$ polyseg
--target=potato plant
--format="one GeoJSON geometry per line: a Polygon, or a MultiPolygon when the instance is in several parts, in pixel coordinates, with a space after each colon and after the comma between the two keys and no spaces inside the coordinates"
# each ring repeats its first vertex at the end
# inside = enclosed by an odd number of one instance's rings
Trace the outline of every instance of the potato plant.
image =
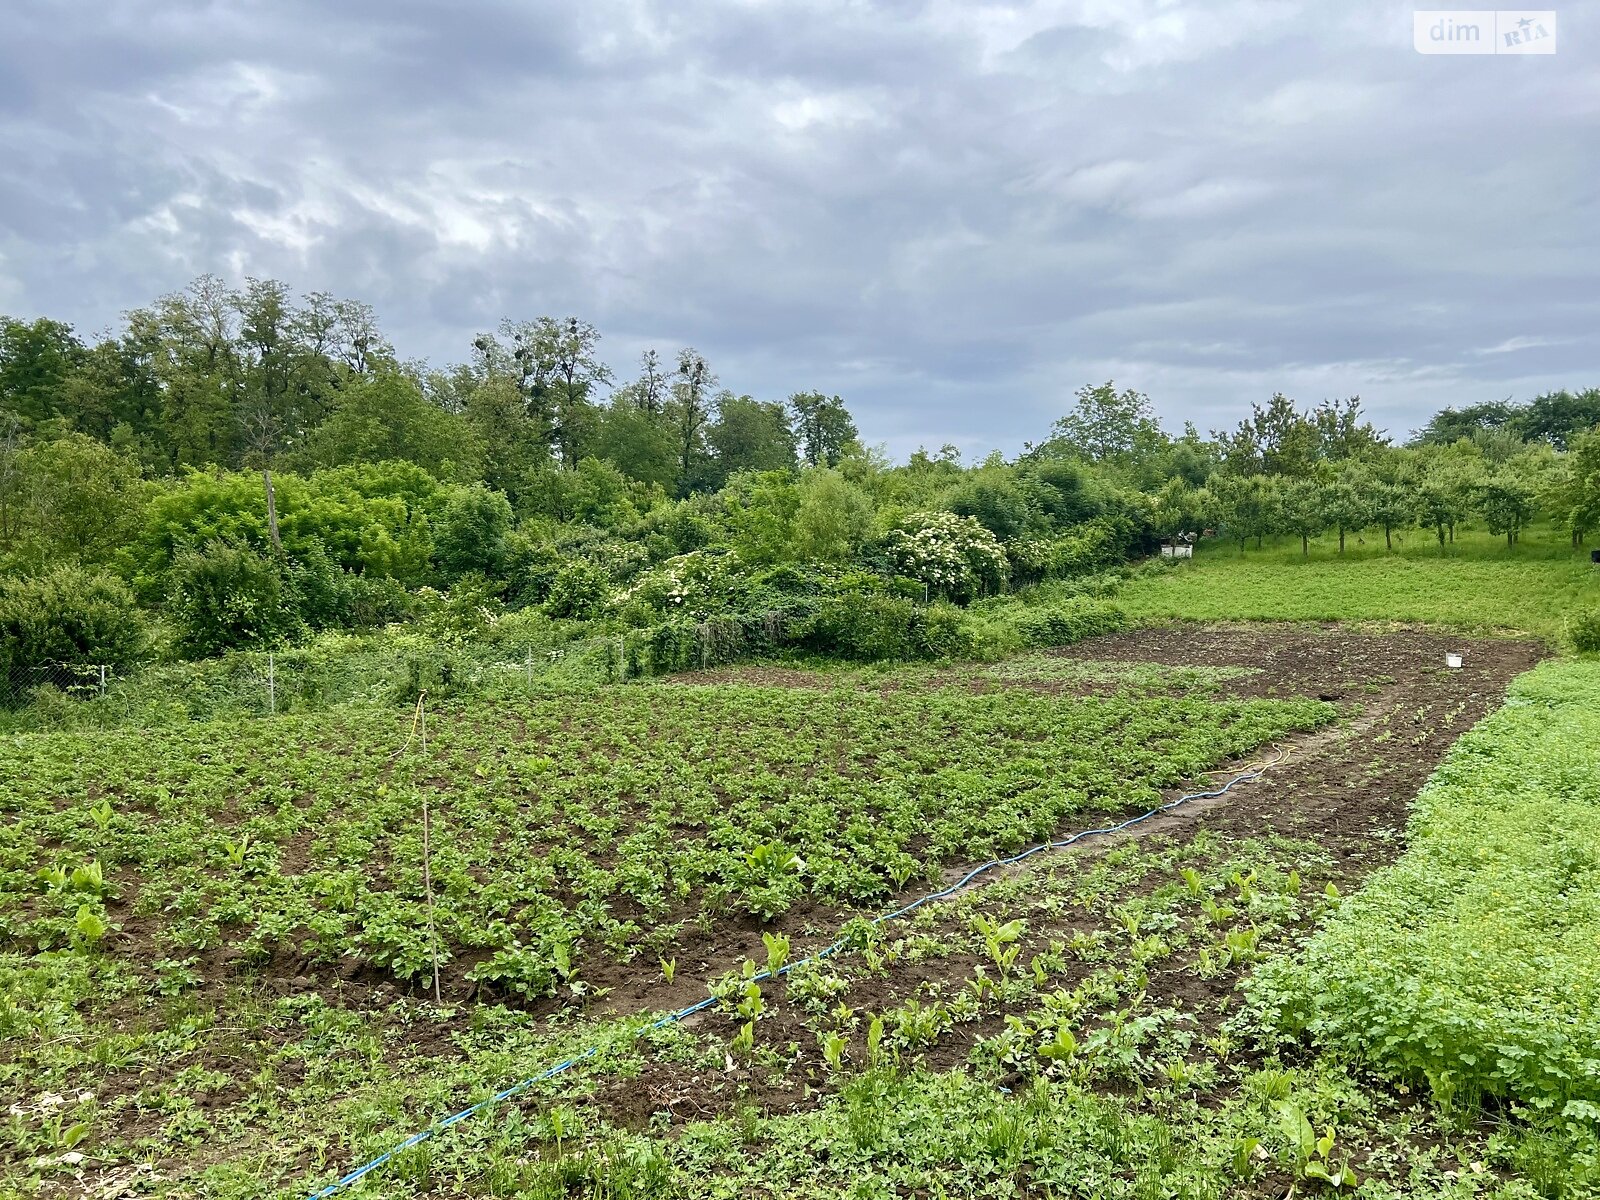
{"type": "Polygon", "coordinates": [[[586,963],[661,951],[680,922],[749,914],[770,921],[804,899],[835,906],[872,906],[950,863],[977,861],[1048,837],[1085,808],[1143,809],[1167,786],[1269,740],[1329,719],[1333,709],[1317,702],[1217,701],[1118,694],[1069,699],[1019,692],[796,690],[727,686],[627,686],[541,696],[518,704],[434,713],[425,758],[396,713],[355,713],[92,736],[60,734],[18,739],[0,760],[0,931],[11,950],[98,945],[174,961],[215,954],[291,974],[322,967],[421,981],[432,972],[422,877],[422,800],[432,808],[431,867],[443,977],[455,995],[474,987],[525,1000],[580,993],[586,963]]]}

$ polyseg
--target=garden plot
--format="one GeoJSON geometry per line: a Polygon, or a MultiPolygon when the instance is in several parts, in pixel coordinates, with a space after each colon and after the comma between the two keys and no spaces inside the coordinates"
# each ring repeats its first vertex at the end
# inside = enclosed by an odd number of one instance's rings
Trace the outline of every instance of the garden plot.
{"type": "MultiPolygon", "coordinates": [[[[428,756],[396,754],[409,721],[385,714],[271,721],[129,736],[19,738],[2,761],[7,952],[0,962],[0,1085],[23,1098],[10,1130],[8,1186],[62,1195],[144,1160],[197,1195],[258,1195],[303,1176],[324,1176],[472,1099],[599,1040],[599,1056],[510,1109],[411,1151],[386,1183],[402,1193],[534,1195],[551,1161],[549,1100],[570,1104],[572,1171],[617,1163],[607,1130],[706,1127],[631,1144],[645,1175],[664,1170],[685,1193],[732,1170],[710,1151],[730,1120],[833,1119],[830,1099],[892,1061],[897,1071],[957,1070],[966,1079],[1033,1078],[991,1043],[1021,1019],[1033,1044],[1044,998],[1065,989],[1086,1037],[1172,1009],[1214,1038],[1240,970],[1317,914],[1327,882],[1343,888],[1391,855],[1407,801],[1440,752],[1535,654],[1527,645],[1474,643],[1464,672],[1443,672],[1441,644],[1422,635],[1360,639],[1315,629],[1287,632],[1175,631],[1158,639],[1101,639],[1070,651],[1092,688],[1043,689],[984,667],[981,692],[921,676],[891,687],[730,682],[616,687],[432,716],[428,756]],[[797,958],[832,939],[853,911],[874,912],[927,889],[948,869],[1158,801],[1189,780],[1297,739],[1304,749],[1223,804],[1173,811],[1136,845],[1076,853],[929,911],[915,926],[858,932],[854,952],[750,996],[740,963],[797,958]],[[432,874],[446,1008],[425,1003],[430,962],[418,813],[425,793],[434,817],[432,874]],[[715,980],[726,1002],[691,1026],[639,1039],[624,1014],[693,1002],[715,980]],[[1148,677],[1106,692],[1102,660],[1201,672],[1165,693],[1148,677]]],[[[1079,1083],[1097,1095],[1105,1079],[1092,1070],[1079,1083]]]]}

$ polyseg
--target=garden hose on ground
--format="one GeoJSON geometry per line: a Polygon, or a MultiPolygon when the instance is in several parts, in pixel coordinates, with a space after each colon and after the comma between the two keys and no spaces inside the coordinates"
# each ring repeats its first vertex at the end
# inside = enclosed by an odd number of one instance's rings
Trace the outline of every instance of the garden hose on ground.
{"type": "MultiPolygon", "coordinates": [[[[1039,853],[1065,848],[1086,839],[1123,832],[1186,803],[1223,796],[1236,785],[1259,778],[1264,772],[1283,763],[1288,751],[1282,751],[1270,761],[1258,760],[1217,788],[1207,791],[1185,794],[1117,824],[1078,832],[1059,840],[1041,843],[1016,854],[979,865],[948,886],[871,920],[874,926],[905,917],[928,904],[949,898],[986,873],[1021,862],[1039,853]]],[[[595,1045],[539,1073],[510,1086],[414,1134],[321,1190],[311,1193],[307,1200],[325,1200],[355,1183],[410,1148],[436,1136],[452,1126],[556,1076],[597,1055],[601,1047],[595,1045]]],[[[758,983],[784,975],[800,967],[829,958],[848,947],[842,938],[805,958],[754,974],[750,979],[758,983]]],[[[645,1028],[652,1030],[675,1024],[716,1004],[717,997],[708,998],[660,1017],[645,1028]]]]}

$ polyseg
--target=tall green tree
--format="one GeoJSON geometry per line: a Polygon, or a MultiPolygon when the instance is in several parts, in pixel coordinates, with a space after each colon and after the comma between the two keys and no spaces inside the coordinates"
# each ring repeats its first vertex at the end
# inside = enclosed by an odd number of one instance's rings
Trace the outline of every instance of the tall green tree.
{"type": "Polygon", "coordinates": [[[493,374],[482,379],[464,395],[462,414],[476,443],[484,448],[482,478],[487,485],[508,495],[516,503],[521,482],[528,474],[550,462],[548,446],[538,422],[529,414],[525,401],[514,380],[503,374],[493,374]]]}
{"type": "Polygon", "coordinates": [[[1526,441],[1546,441],[1558,451],[1565,451],[1578,436],[1600,424],[1600,388],[1590,388],[1576,393],[1561,390],[1537,396],[1515,415],[1511,424],[1516,433],[1526,441]]]}
{"type": "Polygon", "coordinates": [[[1167,440],[1156,419],[1148,396],[1129,387],[1117,392],[1114,382],[1109,381],[1096,386],[1084,386],[1075,393],[1075,407],[1053,425],[1050,437],[1039,451],[1047,455],[1072,454],[1091,462],[1128,466],[1165,448],[1167,440]]]}
{"type": "Polygon", "coordinates": [[[855,423],[841,398],[813,391],[792,394],[788,401],[803,463],[810,466],[836,467],[844,456],[858,443],[859,437],[855,423]]]}
{"type": "Polygon", "coordinates": [[[594,455],[611,463],[632,479],[671,488],[677,479],[679,471],[673,426],[664,414],[636,404],[620,390],[599,415],[592,439],[594,455]]]}
{"type": "Polygon", "coordinates": [[[128,336],[144,355],[160,398],[154,434],[166,459],[174,466],[237,466],[243,431],[235,407],[239,379],[237,311],[229,287],[217,276],[205,275],[193,280],[184,291],[161,297],[151,309],[133,311],[128,317],[128,336]]]}
{"type": "Polygon", "coordinates": [[[273,549],[283,551],[272,472],[280,454],[307,433],[317,414],[305,394],[295,387],[299,349],[293,337],[294,314],[287,286],[278,281],[252,279],[232,298],[239,315],[239,352],[237,356],[237,392],[247,465],[261,472],[269,535],[273,549]]]}
{"type": "Polygon", "coordinates": [[[1423,428],[1413,432],[1411,445],[1449,446],[1463,439],[1471,439],[1480,432],[1501,430],[1511,424],[1518,414],[1518,406],[1508,400],[1482,403],[1458,409],[1448,406],[1433,415],[1423,428]]]}
{"type": "Polygon", "coordinates": [[[703,468],[709,456],[706,439],[707,428],[715,417],[715,400],[718,381],[703,356],[693,349],[686,347],[680,351],[672,384],[668,415],[675,433],[675,448],[679,468],[678,489],[680,495],[685,495],[703,482],[703,468]]]}
{"type": "Polygon", "coordinates": [[[707,430],[707,441],[715,458],[715,482],[718,487],[730,476],[739,472],[759,472],[792,469],[797,465],[796,437],[790,427],[784,406],[780,403],[756,401],[749,396],[736,396],[725,392],[718,402],[716,419],[707,430]]]}
{"type": "Polygon", "coordinates": [[[414,380],[395,369],[386,371],[354,380],[339,392],[334,409],[294,453],[295,462],[313,468],[338,466],[353,463],[401,460],[417,464],[438,477],[475,477],[483,448],[466,416],[445,411],[428,398],[414,380]]]}
{"type": "Polygon", "coordinates": [[[1304,413],[1287,397],[1277,392],[1267,406],[1253,405],[1251,414],[1231,433],[1220,431],[1212,433],[1220,446],[1224,470],[1234,475],[1265,474],[1299,479],[1312,473],[1320,462],[1342,462],[1372,455],[1386,445],[1386,438],[1362,417],[1359,396],[1342,402],[1328,401],[1304,413]]]}
{"type": "Polygon", "coordinates": [[[49,420],[62,412],[64,390],[82,363],[86,350],[69,325],[43,317],[28,323],[9,317],[0,317],[0,407],[9,410],[29,425],[49,420]]]}
{"type": "Polygon", "coordinates": [[[561,462],[568,468],[575,467],[586,448],[598,419],[593,393],[613,380],[610,368],[598,358],[599,333],[593,325],[573,316],[563,320],[539,319],[538,351],[546,358],[551,393],[555,445],[561,462]]]}

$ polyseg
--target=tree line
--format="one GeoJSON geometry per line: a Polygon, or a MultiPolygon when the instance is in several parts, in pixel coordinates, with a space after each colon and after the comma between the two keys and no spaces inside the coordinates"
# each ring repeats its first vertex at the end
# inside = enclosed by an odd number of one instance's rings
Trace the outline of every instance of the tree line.
{"type": "Polygon", "coordinates": [[[61,321],[0,319],[0,655],[32,661],[90,654],[83,630],[133,627],[133,608],[162,625],[173,653],[195,655],[407,617],[447,595],[463,614],[499,608],[622,629],[772,604],[777,593],[855,597],[840,610],[853,616],[906,596],[961,605],[985,594],[1101,568],[1154,549],[1158,541],[1208,530],[1243,547],[1272,537],[1349,539],[1380,531],[1387,546],[1416,532],[1447,547],[1462,525],[1480,525],[1514,544],[1527,524],[1544,516],[1579,542],[1600,523],[1600,389],[1442,411],[1401,446],[1372,424],[1358,396],[1303,407],[1277,394],[1229,429],[1167,433],[1144,394],[1109,382],[1081,388],[1045,436],[1015,456],[965,463],[956,448],[920,449],[897,465],[863,443],[842,398],[804,390],[778,401],[734,393],[696,350],[647,351],[626,379],[613,373],[594,325],[574,317],[507,320],[472,339],[465,361],[441,368],[400,358],[367,305],[254,279],[235,289],[210,275],[127,316],[119,331],[86,341],[61,321]],[[93,597],[97,616],[45,627],[27,614],[71,605],[73,597],[93,597]]]}

